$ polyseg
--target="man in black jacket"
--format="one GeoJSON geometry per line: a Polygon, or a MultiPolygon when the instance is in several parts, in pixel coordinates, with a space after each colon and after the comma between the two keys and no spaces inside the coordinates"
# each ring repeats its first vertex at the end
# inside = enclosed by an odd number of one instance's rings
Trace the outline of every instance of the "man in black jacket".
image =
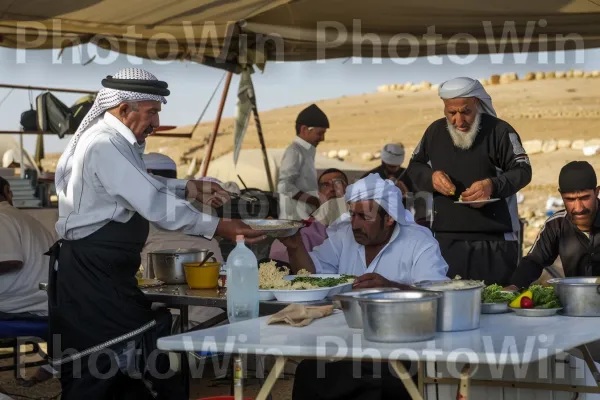
{"type": "Polygon", "coordinates": [[[598,196],[600,189],[597,185],[597,179],[595,171],[589,163],[582,161],[573,161],[563,167],[559,176],[559,190],[566,209],[557,212],[547,219],[530,251],[520,262],[518,268],[511,278],[511,288],[527,287],[541,276],[544,268],[552,265],[558,256],[560,256],[565,276],[600,276],[600,217],[598,211],[598,196]]]}
{"type": "Polygon", "coordinates": [[[516,197],[516,193],[531,181],[532,173],[531,166],[518,134],[507,122],[497,118],[490,97],[478,81],[468,78],[455,78],[440,85],[439,94],[443,100],[445,117],[434,122],[429,126],[414,152],[407,172],[415,189],[433,192],[434,200],[434,212],[432,229],[440,245],[442,254],[449,266],[448,277],[453,278],[458,274],[464,279],[484,280],[486,284],[496,283],[507,285],[518,263],[518,238],[519,224],[516,197]]]}

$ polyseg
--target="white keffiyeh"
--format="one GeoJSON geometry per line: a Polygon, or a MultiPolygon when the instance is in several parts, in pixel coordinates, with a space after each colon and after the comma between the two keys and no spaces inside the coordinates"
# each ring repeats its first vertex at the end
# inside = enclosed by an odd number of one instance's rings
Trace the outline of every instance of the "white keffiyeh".
{"type": "Polygon", "coordinates": [[[402,191],[390,180],[384,180],[377,174],[373,173],[351,185],[346,188],[345,199],[348,202],[356,202],[366,200],[373,200],[379,204],[396,222],[402,225],[414,224],[414,218],[412,214],[404,208],[402,201],[402,191]]]}
{"type": "Polygon", "coordinates": [[[441,84],[438,91],[440,98],[444,99],[448,99],[470,97],[475,97],[479,99],[483,112],[491,115],[495,117],[497,116],[490,96],[479,81],[468,77],[459,77],[445,82],[441,84]]]}
{"type": "MultiPolygon", "coordinates": [[[[158,101],[166,105],[167,101],[164,96],[105,88],[99,91],[92,107],[86,115],[59,160],[55,175],[55,181],[57,193],[66,193],[72,169],[72,159],[78,142],[88,127],[94,123],[99,118],[103,116],[106,111],[117,106],[123,102],[146,101],[158,101]]],[[[159,80],[154,75],[142,69],[136,68],[125,68],[116,73],[112,78],[119,79],[135,79],[153,81],[159,80]]]]}

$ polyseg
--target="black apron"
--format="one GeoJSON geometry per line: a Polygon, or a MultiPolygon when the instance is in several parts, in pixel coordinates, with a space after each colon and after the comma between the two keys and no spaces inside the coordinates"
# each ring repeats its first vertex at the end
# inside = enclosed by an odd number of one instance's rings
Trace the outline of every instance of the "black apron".
{"type": "MultiPolygon", "coordinates": [[[[136,364],[142,376],[148,376],[146,362],[151,352],[156,350],[156,339],[170,334],[171,316],[167,310],[151,311],[151,304],[138,287],[135,275],[140,265],[140,253],[146,241],[149,230],[149,223],[137,213],[126,223],[111,222],[87,237],[75,241],[62,240],[54,244],[50,251],[49,285],[48,289],[50,341],[48,345],[51,363],[60,373],[64,399],[126,398],[132,395],[131,390],[135,390],[137,398],[180,398],[181,382],[175,383],[175,392],[167,394],[169,383],[177,379],[164,379],[155,382],[153,378],[134,381],[122,373],[108,354],[119,355],[128,345],[140,350],[136,364]],[[54,265],[58,259],[58,269],[54,265]]],[[[163,353],[152,363],[155,369],[163,373],[168,370],[168,355],[163,353]]]]}

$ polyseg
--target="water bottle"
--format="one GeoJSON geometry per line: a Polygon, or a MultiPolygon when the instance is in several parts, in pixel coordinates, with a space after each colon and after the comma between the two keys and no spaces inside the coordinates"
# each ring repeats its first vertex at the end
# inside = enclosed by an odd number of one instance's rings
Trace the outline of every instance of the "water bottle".
{"type": "Polygon", "coordinates": [[[257,259],[253,252],[244,245],[244,236],[238,235],[236,238],[237,245],[231,252],[228,257],[226,262],[227,274],[227,310],[229,322],[233,323],[259,317],[259,290],[258,263],[257,259]]]}

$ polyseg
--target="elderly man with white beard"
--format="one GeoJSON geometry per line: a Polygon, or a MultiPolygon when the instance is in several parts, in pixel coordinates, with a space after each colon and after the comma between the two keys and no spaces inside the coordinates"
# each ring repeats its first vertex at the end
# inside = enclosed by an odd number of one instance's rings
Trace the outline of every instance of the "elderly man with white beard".
{"type": "Polygon", "coordinates": [[[440,245],[442,255],[449,265],[448,276],[453,279],[457,274],[464,279],[484,280],[486,284],[507,285],[518,261],[518,238],[519,224],[516,197],[516,193],[531,182],[532,171],[529,159],[522,145],[519,135],[512,126],[497,117],[490,97],[478,80],[462,77],[447,81],[440,86],[439,95],[443,101],[445,117],[432,123],[415,149],[407,172],[416,188],[433,192],[434,202],[433,232],[440,245]]]}

